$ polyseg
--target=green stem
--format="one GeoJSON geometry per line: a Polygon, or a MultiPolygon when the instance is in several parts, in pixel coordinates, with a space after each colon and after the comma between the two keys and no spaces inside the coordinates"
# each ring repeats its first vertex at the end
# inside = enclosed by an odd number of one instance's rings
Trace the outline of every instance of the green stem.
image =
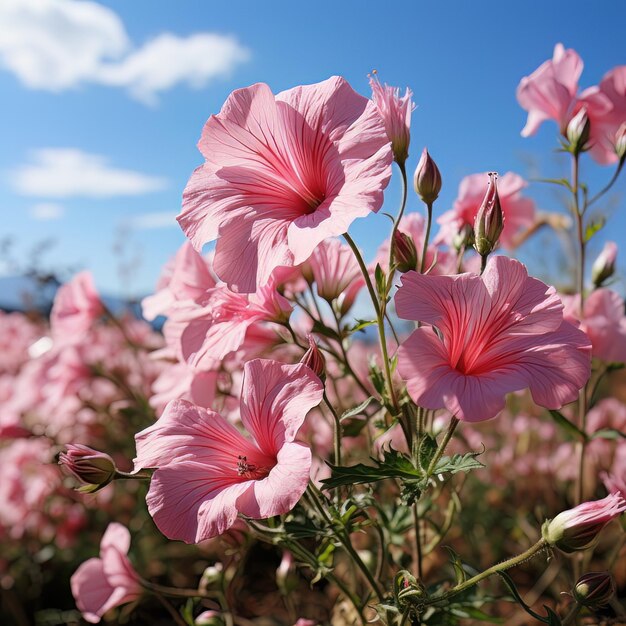
{"type": "Polygon", "coordinates": [[[456,428],[460,420],[453,416],[451,419],[443,439],[439,445],[436,452],[431,461],[427,470],[427,475],[430,476],[434,471],[437,464],[443,455],[448,444],[453,435],[456,428]]]}
{"type": "Polygon", "coordinates": [[[407,197],[408,186],[405,165],[404,163],[397,163],[400,170],[402,183],[402,187],[401,202],[398,214],[393,224],[390,240],[389,251],[389,261],[388,265],[390,274],[394,263],[394,257],[395,235],[397,231],[405,209],[407,197]]]}
{"type": "Polygon", "coordinates": [[[480,272],[481,276],[483,274],[486,267],[487,262],[488,258],[488,255],[482,255],[481,258],[481,265],[480,272]]]}
{"type": "Polygon", "coordinates": [[[427,599],[425,605],[432,605],[447,599],[467,589],[472,587],[481,581],[499,572],[504,571],[513,567],[519,565],[533,557],[545,548],[547,544],[543,538],[527,550],[519,555],[495,565],[465,581],[457,585],[448,591],[441,595],[427,599]]]}
{"type": "Polygon", "coordinates": [[[341,455],[341,426],[340,419],[329,400],[324,389],[323,395],[323,399],[333,418],[334,422],[334,465],[341,465],[342,460],[341,455]]]}
{"type": "Polygon", "coordinates": [[[420,527],[419,515],[418,511],[417,502],[412,505],[413,511],[413,517],[415,533],[415,550],[414,559],[416,571],[416,577],[419,581],[423,579],[422,561],[422,551],[420,527]]]}
{"type": "Polygon", "coordinates": [[[188,589],[182,589],[161,585],[142,579],[139,583],[146,589],[153,593],[171,597],[190,598],[209,598],[216,597],[205,592],[195,589],[196,590],[188,589]]]}
{"type": "Polygon", "coordinates": [[[319,492],[313,483],[309,483],[308,493],[315,506],[331,529],[335,530],[335,535],[346,551],[369,583],[379,602],[382,602],[384,595],[379,585],[368,568],[362,560],[352,545],[349,535],[345,530],[333,528],[333,524],[318,496],[319,492]]]}
{"type": "Polygon", "coordinates": [[[423,244],[421,260],[420,261],[420,273],[423,273],[425,268],[425,262],[429,239],[432,221],[432,211],[433,203],[426,203],[427,209],[427,223],[425,235],[423,244]]]}
{"type": "Polygon", "coordinates": [[[566,626],[574,622],[576,618],[582,607],[580,604],[576,603],[575,604],[565,617],[561,621],[562,626],[566,626]]]}
{"type": "Polygon", "coordinates": [[[623,168],[625,161],[624,156],[620,161],[616,170],[613,176],[607,185],[599,192],[590,199],[586,204],[585,210],[586,209],[596,202],[599,199],[607,192],[608,192],[618,178],[623,168]]]}
{"type": "Polygon", "coordinates": [[[393,406],[396,412],[399,413],[399,406],[392,380],[391,372],[386,342],[386,336],[384,322],[384,316],[385,312],[379,302],[366,266],[364,261],[355,243],[347,232],[343,235],[352,250],[357,260],[366,283],[376,314],[379,333],[379,339],[384,367],[388,392],[393,406]]]}

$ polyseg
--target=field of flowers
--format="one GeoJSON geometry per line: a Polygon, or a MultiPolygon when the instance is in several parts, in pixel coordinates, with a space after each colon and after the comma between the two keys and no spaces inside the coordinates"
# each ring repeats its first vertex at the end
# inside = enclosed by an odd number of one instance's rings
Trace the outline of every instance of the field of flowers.
{"type": "Polygon", "coordinates": [[[456,185],[424,147],[415,175],[406,172],[407,155],[423,149],[409,142],[413,95],[371,78],[371,98],[362,97],[341,76],[274,94],[263,82],[234,91],[205,125],[198,145],[204,161],[188,180],[178,221],[188,240],[163,269],[154,293],[142,301],[143,319],[109,310],[85,270],[58,289],[49,319],[32,312],[0,312],[0,625],[45,626],[96,623],[160,626],[246,626],[526,624],[626,624],[626,319],[623,296],[615,286],[617,245],[609,240],[595,259],[587,251],[593,237],[611,228],[593,210],[618,180],[626,159],[626,65],[609,69],[598,86],[579,88],[583,62],[575,51],[558,44],[552,57],[519,83],[517,99],[529,117],[521,134],[531,137],[545,121],[555,129],[555,146],[567,154],[572,170],[563,178],[531,181],[558,188],[566,202],[564,214],[542,214],[524,191],[530,183],[515,173],[476,173],[461,180],[455,205],[435,222],[432,211],[443,185],[456,185]],[[571,241],[574,274],[554,276],[553,287],[534,277],[511,255],[541,228],[571,241]],[[402,181],[402,201],[373,259],[365,258],[349,231],[353,221],[379,211],[392,175],[402,181]],[[604,168],[605,187],[590,189],[581,173],[591,161],[604,168]],[[422,202],[422,212],[404,211],[409,193],[422,202]],[[368,317],[354,315],[356,297],[368,302],[368,317]]]}

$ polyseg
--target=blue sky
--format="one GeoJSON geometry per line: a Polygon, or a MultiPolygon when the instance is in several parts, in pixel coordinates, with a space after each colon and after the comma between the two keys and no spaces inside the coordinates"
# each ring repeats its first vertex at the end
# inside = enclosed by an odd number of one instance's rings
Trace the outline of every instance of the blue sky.
{"type": "MultiPolygon", "coordinates": [[[[45,268],[91,268],[102,292],[133,296],[150,292],[162,266],[184,239],[172,217],[179,211],[182,189],[201,157],[195,146],[205,119],[218,110],[232,89],[263,80],[275,91],[341,74],[362,94],[369,95],[367,75],[375,67],[384,83],[412,87],[417,105],[412,125],[411,173],[426,144],[443,174],[444,186],[435,211],[440,214],[451,207],[462,176],[483,170],[515,171],[525,176],[565,174],[567,163],[554,151],[556,128],[546,123],[537,136],[525,140],[519,136],[527,116],[514,99],[517,82],[550,56],[557,41],[577,50],[585,62],[581,86],[595,85],[609,68],[626,62],[623,29],[626,18],[626,3],[619,1],[597,3],[565,1],[510,3],[452,1],[344,2],[243,2],[124,0],[83,3],[79,0],[7,0],[10,21],[0,14],[0,100],[3,114],[0,118],[0,238],[11,237],[15,255],[22,258],[45,238],[56,242],[39,260],[45,268]],[[47,6],[49,13],[36,9],[36,3],[47,6]]],[[[604,206],[612,215],[609,225],[592,244],[597,251],[606,235],[623,245],[626,241],[625,183],[623,179],[604,206]]],[[[557,240],[544,235],[518,253],[537,274],[545,274],[547,259],[558,246],[557,240]]],[[[371,256],[388,221],[378,215],[355,223],[351,233],[371,256]]],[[[542,210],[558,210],[558,196],[538,184],[528,190],[542,210]]],[[[586,162],[582,170],[593,189],[604,184],[612,171],[586,162]]],[[[399,198],[399,179],[395,177],[387,191],[385,209],[394,212],[399,198]]],[[[411,196],[409,210],[419,210],[418,201],[411,196]]]]}

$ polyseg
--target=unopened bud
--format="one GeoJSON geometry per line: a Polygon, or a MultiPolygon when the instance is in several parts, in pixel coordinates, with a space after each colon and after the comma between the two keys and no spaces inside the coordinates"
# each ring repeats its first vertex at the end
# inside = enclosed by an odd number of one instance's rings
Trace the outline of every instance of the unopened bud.
{"type": "Polygon", "coordinates": [[[594,262],[592,268],[592,280],[595,287],[599,287],[609,278],[614,275],[618,249],[617,244],[611,241],[607,241],[603,249],[594,262]]]}
{"type": "Polygon", "coordinates": [[[615,593],[615,583],[612,575],[608,572],[589,572],[581,577],[577,582],[572,592],[574,599],[581,605],[591,608],[598,608],[606,605],[615,593]]]}
{"type": "Polygon", "coordinates": [[[590,133],[590,127],[591,123],[587,114],[586,108],[583,107],[569,122],[566,131],[566,135],[569,142],[569,149],[573,154],[578,154],[584,150],[589,139],[590,133]]]}
{"type": "Polygon", "coordinates": [[[484,257],[490,254],[496,247],[504,226],[504,217],[497,189],[497,173],[488,173],[490,179],[486,193],[475,219],[474,228],[474,247],[479,254],[484,257]]]}
{"type": "Polygon", "coordinates": [[[426,148],[424,148],[414,175],[414,187],[416,192],[426,204],[432,204],[437,198],[440,192],[442,185],[442,179],[438,168],[435,162],[430,156],[426,148]]]}
{"type": "Polygon", "coordinates": [[[196,617],[194,621],[194,626],[224,626],[224,622],[221,617],[220,613],[214,610],[208,610],[203,612],[196,617]]]}
{"type": "Polygon", "coordinates": [[[468,224],[464,224],[459,231],[455,236],[452,243],[454,248],[457,252],[463,251],[470,247],[474,245],[474,230],[472,226],[468,224]]]}
{"type": "Polygon", "coordinates": [[[325,369],[326,363],[323,355],[312,335],[308,335],[309,348],[306,351],[300,361],[302,363],[308,367],[322,380],[325,378],[325,369]]]}
{"type": "Polygon", "coordinates": [[[593,544],[601,531],[609,522],[626,510],[626,501],[620,494],[616,492],[599,501],[586,502],[570,510],[565,511],[557,515],[554,519],[546,521],[542,528],[542,536],[549,545],[557,548],[567,553],[586,549],[593,544]]]}
{"type": "Polygon", "coordinates": [[[398,271],[404,273],[412,270],[416,270],[418,265],[418,253],[413,239],[407,234],[397,229],[394,234],[394,257],[398,271]]]}
{"type": "Polygon", "coordinates": [[[59,454],[59,464],[86,486],[79,490],[86,491],[95,491],[109,484],[115,477],[117,469],[113,460],[109,455],[80,444],[68,444],[65,451],[59,454]]]}
{"type": "Polygon", "coordinates": [[[624,159],[626,156],[626,121],[620,125],[620,126],[615,136],[615,143],[614,145],[616,154],[620,160],[624,159]]]}
{"type": "Polygon", "coordinates": [[[220,562],[216,562],[215,564],[207,567],[204,571],[202,575],[201,581],[201,585],[207,586],[215,583],[221,580],[223,576],[223,566],[220,562]]]}

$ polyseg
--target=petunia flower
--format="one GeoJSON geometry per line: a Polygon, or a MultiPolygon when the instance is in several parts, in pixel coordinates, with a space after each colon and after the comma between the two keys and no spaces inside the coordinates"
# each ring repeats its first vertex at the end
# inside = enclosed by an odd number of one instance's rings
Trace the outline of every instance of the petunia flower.
{"type": "Polygon", "coordinates": [[[565,49],[561,42],[555,46],[552,60],[546,61],[529,76],[522,78],[518,86],[516,95],[519,103],[528,113],[527,123],[521,133],[525,137],[535,134],[542,122],[552,119],[557,122],[560,132],[563,134],[571,117],[578,89],[578,81],[583,71],[583,63],[579,55],[572,49],[565,49]]]}
{"type": "Polygon", "coordinates": [[[50,323],[53,338],[55,342],[64,343],[71,343],[79,341],[92,324],[102,313],[103,309],[102,304],[95,287],[91,273],[86,270],[77,274],[68,282],[60,287],[56,294],[50,316],[50,323]]]}
{"type": "Polygon", "coordinates": [[[142,589],[139,577],[126,555],[130,547],[130,533],[126,527],[114,522],[109,524],[101,540],[99,558],[92,558],[81,564],[71,578],[71,589],[78,608],[87,622],[98,623],[106,612],[113,608],[137,599],[142,595],[142,589]]]}
{"type": "Polygon", "coordinates": [[[591,341],[593,356],[605,362],[626,362],[626,316],[624,312],[624,301],[617,292],[607,288],[600,288],[593,291],[584,301],[582,319],[580,313],[580,295],[570,296],[562,296],[565,319],[575,323],[580,322],[580,327],[588,336],[591,341]]]}
{"type": "Polygon", "coordinates": [[[529,276],[521,263],[506,257],[490,257],[483,275],[431,276],[410,272],[402,276],[402,285],[394,298],[399,317],[428,324],[418,329],[399,347],[398,371],[407,384],[408,392],[417,404],[429,409],[446,408],[460,420],[479,421],[494,417],[504,406],[506,394],[529,387],[535,403],[554,410],[575,399],[590,375],[590,343],[585,334],[563,319],[563,306],[554,289],[529,276]]]}
{"type": "MultiPolygon", "coordinates": [[[[532,199],[522,196],[522,190],[529,184],[520,176],[512,172],[508,172],[498,178],[497,188],[504,219],[504,227],[500,237],[500,244],[506,249],[514,248],[516,235],[522,230],[533,225],[535,213],[535,205],[532,199]]],[[[480,173],[467,176],[460,182],[458,194],[452,209],[444,213],[437,221],[440,226],[440,230],[434,243],[445,243],[453,246],[455,237],[466,224],[474,228],[475,220],[484,198],[489,175],[480,173]]]]}
{"type": "Polygon", "coordinates": [[[214,264],[215,273],[232,288],[249,294],[265,283],[276,266],[296,266],[306,260],[322,240],[345,233],[354,219],[379,210],[383,201],[383,191],[390,178],[393,155],[383,122],[373,102],[357,94],[343,78],[333,77],[320,83],[298,87],[273,95],[268,85],[260,83],[232,92],[218,115],[211,116],[204,127],[198,147],[207,161],[192,174],[184,193],[182,211],[177,220],[197,250],[205,243],[217,239],[214,264]]]}
{"type": "Polygon", "coordinates": [[[304,492],[309,480],[311,461],[311,449],[295,440],[309,410],[321,401],[323,388],[319,379],[305,364],[287,365],[275,361],[256,359],[245,364],[240,409],[241,421],[251,437],[245,436],[220,415],[182,400],[170,402],[157,423],[136,435],[137,451],[134,469],[155,468],[147,498],[148,509],[159,529],[169,538],[195,543],[223,533],[235,523],[240,513],[256,520],[285,513],[294,507],[304,492]]]}

